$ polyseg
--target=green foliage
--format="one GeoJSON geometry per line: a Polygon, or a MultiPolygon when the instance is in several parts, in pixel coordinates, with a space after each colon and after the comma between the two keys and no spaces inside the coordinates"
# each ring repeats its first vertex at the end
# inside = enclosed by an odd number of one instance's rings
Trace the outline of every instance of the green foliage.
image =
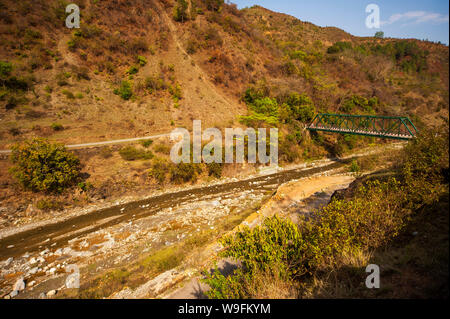
{"type": "Polygon", "coordinates": [[[270,126],[277,126],[278,124],[278,118],[273,116],[269,116],[259,113],[251,113],[250,115],[246,116],[241,116],[239,120],[243,124],[250,127],[254,127],[255,128],[260,127],[266,124],[270,126]]]}
{"type": "Polygon", "coordinates": [[[220,11],[224,3],[224,0],[206,0],[204,1],[206,5],[206,6],[209,11],[220,11]]]}
{"type": "Polygon", "coordinates": [[[139,149],[134,148],[136,147],[131,146],[127,146],[122,148],[119,152],[120,156],[125,160],[129,161],[140,160],[146,160],[151,159],[153,158],[153,154],[151,151],[147,151],[139,149]]]}
{"type": "Polygon", "coordinates": [[[297,67],[293,62],[289,61],[286,61],[281,67],[282,70],[285,75],[290,76],[294,75],[299,73],[299,71],[297,67]]]}
{"type": "Polygon", "coordinates": [[[52,122],[51,127],[54,131],[62,131],[64,128],[62,124],[58,123],[53,123],[52,122]]]}
{"type": "Polygon", "coordinates": [[[63,90],[62,93],[69,99],[75,99],[75,96],[71,91],[67,90],[63,90]]]}
{"type": "Polygon", "coordinates": [[[393,43],[388,43],[384,45],[379,44],[371,47],[370,51],[377,54],[382,54],[391,57],[403,71],[408,72],[420,72],[427,69],[427,57],[429,54],[429,52],[422,49],[413,41],[405,40],[400,40],[393,43]]]}
{"type": "Polygon", "coordinates": [[[253,104],[257,99],[261,99],[267,96],[268,94],[268,89],[264,87],[251,87],[246,90],[244,94],[243,99],[246,104],[253,104]]]}
{"type": "Polygon", "coordinates": [[[176,85],[170,85],[168,89],[169,89],[169,93],[171,94],[174,101],[176,102],[181,99],[182,99],[182,93],[181,86],[178,84],[174,84],[176,85]]]}
{"type": "Polygon", "coordinates": [[[223,163],[216,163],[215,162],[207,164],[208,175],[216,178],[220,178],[222,174],[223,168],[223,163]]]}
{"type": "Polygon", "coordinates": [[[169,172],[170,164],[167,160],[159,158],[156,158],[153,162],[149,174],[149,176],[153,177],[159,184],[163,184],[166,180],[166,178],[169,172]]]}
{"type": "Polygon", "coordinates": [[[67,187],[71,186],[78,178],[81,170],[80,161],[74,154],[66,150],[64,146],[59,144],[53,144],[44,139],[37,138],[13,146],[12,151],[11,160],[14,165],[10,170],[13,176],[26,188],[34,191],[53,192],[61,192],[67,187]]]}
{"type": "Polygon", "coordinates": [[[352,49],[352,44],[349,42],[337,42],[332,45],[333,46],[328,47],[327,52],[329,54],[339,53],[349,49],[352,49]]]}
{"type": "Polygon", "coordinates": [[[132,66],[128,69],[127,73],[131,75],[138,73],[139,69],[137,66],[132,66]]]}
{"type": "Polygon", "coordinates": [[[182,162],[180,163],[172,166],[170,171],[171,175],[171,181],[177,183],[190,182],[194,182],[197,180],[197,176],[201,173],[201,167],[199,164],[193,163],[184,163],[182,162]]]}
{"type": "Polygon", "coordinates": [[[250,111],[248,116],[240,116],[240,122],[247,125],[247,126],[256,127],[265,123],[271,126],[278,126],[278,104],[276,99],[265,97],[263,98],[257,98],[255,99],[251,98],[247,98],[252,100],[252,103],[248,104],[249,111],[250,111]]]}
{"type": "Polygon", "coordinates": [[[170,94],[172,95],[172,100],[173,98],[174,102],[178,102],[181,98],[182,100],[182,90],[180,85],[178,84],[174,84],[176,85],[169,85],[168,89],[170,94]]]}
{"type": "Polygon", "coordinates": [[[206,296],[211,299],[241,299],[250,297],[246,292],[246,287],[245,283],[252,280],[252,277],[250,273],[245,272],[241,269],[235,270],[231,276],[225,276],[221,273],[217,267],[216,267],[213,273],[204,272],[205,278],[203,281],[212,289],[206,291],[206,296]]]}
{"type": "Polygon", "coordinates": [[[334,200],[318,213],[317,221],[311,233],[311,241],[317,243],[316,254],[311,256],[312,264],[319,265],[323,262],[334,264],[342,254],[353,254],[360,250],[366,250],[379,247],[396,236],[403,227],[410,213],[403,208],[407,202],[407,195],[403,186],[394,177],[385,182],[381,182],[377,180],[367,182],[365,185],[359,187],[351,200],[334,200]]]}
{"type": "Polygon", "coordinates": [[[278,115],[278,104],[276,100],[276,99],[271,98],[267,97],[265,97],[261,99],[256,99],[254,102],[249,105],[250,110],[256,113],[265,114],[265,115],[277,117],[278,115]]]}
{"type": "Polygon", "coordinates": [[[147,64],[147,59],[143,56],[139,56],[138,55],[137,60],[139,64],[139,65],[144,66],[147,64]]]}
{"type": "Polygon", "coordinates": [[[8,62],[6,62],[0,61],[0,79],[3,79],[10,75],[10,74],[12,71],[12,63],[8,62]]]}
{"type": "Polygon", "coordinates": [[[305,60],[306,56],[307,58],[307,53],[301,50],[297,50],[289,53],[289,57],[292,59],[305,60]]]}
{"type": "Polygon", "coordinates": [[[149,139],[145,139],[147,140],[141,140],[141,142],[140,142],[142,146],[145,146],[143,147],[147,148],[151,145],[153,144],[153,140],[149,139]]]}
{"type": "Polygon", "coordinates": [[[131,83],[125,80],[121,82],[121,85],[119,89],[115,89],[114,92],[114,94],[119,95],[122,99],[127,100],[129,100],[132,96],[133,95],[131,83]]]}
{"type": "Polygon", "coordinates": [[[301,122],[308,123],[312,120],[315,114],[315,108],[313,103],[311,99],[305,94],[299,94],[295,92],[290,94],[286,101],[287,114],[283,115],[285,116],[284,121],[289,122],[292,118],[301,122]]]}
{"type": "Polygon", "coordinates": [[[170,155],[171,147],[169,145],[162,143],[158,143],[158,144],[154,146],[154,148],[155,152],[163,154],[170,155]]]}
{"type": "Polygon", "coordinates": [[[174,20],[179,22],[183,22],[188,19],[188,14],[187,12],[188,4],[186,0],[177,0],[173,10],[173,16],[174,20]]]}
{"type": "Polygon", "coordinates": [[[244,284],[253,280],[256,273],[263,271],[277,270],[277,276],[287,281],[310,274],[321,267],[333,265],[344,255],[357,254],[359,250],[378,247],[398,234],[403,227],[408,215],[407,211],[402,209],[406,199],[403,188],[397,180],[393,179],[383,183],[377,181],[369,182],[358,188],[353,200],[334,200],[322,210],[318,212],[313,220],[302,220],[298,226],[287,219],[283,219],[277,216],[267,218],[262,225],[251,229],[247,227],[233,235],[225,237],[220,241],[226,248],[219,254],[223,257],[231,257],[241,261],[243,267],[226,278],[218,272],[206,276],[205,282],[212,288],[208,293],[209,298],[250,298],[244,284]]]}
{"type": "Polygon", "coordinates": [[[384,32],[382,31],[377,31],[374,36],[376,38],[384,38],[384,32]]]}
{"type": "Polygon", "coordinates": [[[50,199],[39,199],[36,204],[36,208],[37,208],[44,211],[57,210],[62,210],[64,207],[63,203],[59,201],[57,201],[50,199]]]}
{"type": "Polygon", "coordinates": [[[86,182],[84,181],[79,183],[78,182],[78,187],[84,192],[86,192],[93,188],[93,186],[90,182],[86,182]]]}
{"type": "MultiPolygon", "coordinates": [[[[301,219],[296,226],[289,220],[283,220],[276,216],[266,219],[263,224],[252,229],[245,227],[235,234],[224,237],[221,241],[225,249],[219,254],[223,257],[231,257],[241,261],[243,266],[227,278],[217,271],[206,275],[205,281],[212,289],[207,293],[210,298],[252,298],[252,293],[247,287],[254,282],[258,272],[266,270],[276,270],[278,277],[288,282],[292,280],[302,281],[310,274],[328,269],[335,269],[346,258],[351,258],[365,254],[384,246],[403,231],[413,214],[422,213],[421,206],[436,204],[448,191],[449,156],[448,151],[449,135],[447,126],[440,129],[426,130],[408,144],[401,155],[403,161],[399,166],[400,179],[391,177],[384,181],[373,178],[364,181],[349,194],[350,198],[336,196],[327,206],[315,213],[313,219],[301,219]]],[[[351,163],[352,171],[359,171],[360,165],[356,160],[351,163]]]]}
{"type": "Polygon", "coordinates": [[[404,149],[402,156],[403,162],[401,165],[401,171],[407,186],[411,206],[414,207],[433,203],[442,195],[444,184],[448,184],[449,166],[449,137],[448,126],[440,129],[424,129],[419,133],[418,137],[410,141],[404,149]]]}
{"type": "Polygon", "coordinates": [[[152,94],[154,91],[165,90],[167,87],[167,85],[165,81],[164,82],[164,78],[155,76],[150,76],[145,79],[145,86],[152,94]]]}
{"type": "Polygon", "coordinates": [[[298,268],[294,269],[288,266],[288,265],[297,263],[302,254],[298,253],[306,248],[304,240],[298,228],[294,223],[287,219],[282,219],[277,216],[271,218],[267,218],[262,225],[251,229],[247,227],[233,236],[224,237],[221,241],[225,248],[221,255],[225,257],[231,257],[242,261],[244,267],[247,271],[252,272],[258,269],[266,270],[272,268],[277,268],[283,276],[290,276],[304,271],[298,268]]]}
{"type": "Polygon", "coordinates": [[[350,172],[357,173],[361,172],[360,171],[360,168],[358,164],[357,160],[352,160],[352,162],[350,166],[350,172]]]}
{"type": "Polygon", "coordinates": [[[362,111],[365,114],[375,114],[375,108],[377,108],[379,104],[378,98],[374,97],[368,99],[364,97],[357,95],[353,95],[345,100],[340,108],[341,111],[345,113],[357,113],[362,111]]]}

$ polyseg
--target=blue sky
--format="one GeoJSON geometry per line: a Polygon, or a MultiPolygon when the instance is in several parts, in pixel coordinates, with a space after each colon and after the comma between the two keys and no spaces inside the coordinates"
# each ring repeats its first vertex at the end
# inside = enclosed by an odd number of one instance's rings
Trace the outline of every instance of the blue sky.
{"type": "Polygon", "coordinates": [[[394,1],[384,0],[375,1],[347,0],[231,0],[231,2],[237,4],[239,8],[248,7],[257,4],[274,11],[286,13],[296,17],[303,21],[308,21],[320,26],[335,26],[357,36],[373,36],[376,31],[383,31],[386,37],[427,39],[431,41],[440,41],[448,45],[449,41],[449,2],[445,0],[398,0],[394,1]],[[372,3],[377,5],[380,9],[380,16],[381,24],[379,29],[370,29],[366,27],[366,17],[370,14],[365,11],[367,5],[372,3]]]}

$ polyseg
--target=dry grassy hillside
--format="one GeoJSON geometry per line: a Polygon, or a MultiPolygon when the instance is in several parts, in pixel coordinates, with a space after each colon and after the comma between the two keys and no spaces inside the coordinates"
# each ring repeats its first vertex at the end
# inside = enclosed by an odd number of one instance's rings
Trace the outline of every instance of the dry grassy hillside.
{"type": "Polygon", "coordinates": [[[240,99],[247,88],[253,86],[263,87],[267,95],[278,98],[293,91],[306,94],[313,100],[316,110],[338,111],[349,97],[356,95],[366,98],[377,97],[376,112],[392,114],[405,113],[432,121],[441,115],[446,116],[448,109],[448,46],[413,40],[420,55],[427,50],[425,70],[405,72],[399,65],[412,56],[406,55],[397,61],[386,54],[368,50],[372,46],[400,41],[391,39],[357,38],[337,28],[322,28],[286,15],[273,12],[260,7],[241,10],[217,1],[188,1],[182,21],[175,21],[174,11],[183,1],[158,0],[108,1],[85,0],[79,2],[82,17],[80,29],[69,29],[64,26],[66,1],[15,1],[1,0],[0,30],[2,71],[0,144],[3,149],[15,141],[34,136],[43,136],[69,143],[137,136],[170,131],[171,126],[190,126],[193,119],[202,119],[206,125],[223,127],[238,124],[238,116],[246,113],[247,106],[240,99]],[[328,48],[338,41],[350,42],[353,47],[333,54],[327,53],[328,48]]]}
{"type": "MultiPolygon", "coordinates": [[[[281,164],[311,160],[319,157],[340,155],[371,143],[386,143],[379,139],[331,134],[307,133],[304,125],[318,112],[336,112],[358,114],[408,115],[418,127],[437,125],[448,120],[448,46],[417,40],[359,38],[333,27],[322,28],[287,15],[273,12],[258,6],[241,10],[220,0],[80,0],[81,29],[69,29],[65,27],[67,1],[59,0],[14,1],[0,0],[0,149],[10,148],[14,143],[38,136],[69,144],[143,136],[169,132],[176,127],[191,127],[194,119],[202,120],[203,128],[240,126],[279,127],[279,155],[281,164]]],[[[255,165],[175,166],[167,161],[170,148],[167,141],[156,141],[128,146],[121,145],[78,151],[83,170],[83,179],[63,194],[53,197],[24,190],[8,171],[12,164],[8,158],[2,158],[0,164],[0,200],[11,215],[6,224],[11,223],[15,215],[24,213],[30,203],[44,209],[53,209],[134,193],[186,182],[194,182],[255,171],[255,165]]]]}

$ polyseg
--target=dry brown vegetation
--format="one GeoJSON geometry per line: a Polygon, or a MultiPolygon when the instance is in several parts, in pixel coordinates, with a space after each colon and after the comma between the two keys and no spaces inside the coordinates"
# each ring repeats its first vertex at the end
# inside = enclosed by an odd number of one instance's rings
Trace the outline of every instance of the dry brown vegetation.
{"type": "MultiPolygon", "coordinates": [[[[355,37],[337,28],[324,28],[257,6],[241,10],[217,1],[189,0],[186,19],[174,21],[173,11],[176,0],[88,1],[78,1],[82,13],[80,29],[69,29],[64,26],[66,0],[26,1],[0,0],[0,59],[1,65],[0,84],[0,149],[10,148],[13,143],[38,136],[69,144],[149,135],[169,131],[174,127],[191,128],[193,119],[201,119],[204,128],[213,126],[221,128],[240,125],[239,116],[248,114],[247,106],[241,97],[250,86],[282,104],[292,92],[310,97],[314,111],[341,112],[349,99],[355,96],[378,101],[373,109],[377,114],[408,115],[418,125],[433,125],[448,117],[448,46],[424,41],[410,40],[423,52],[428,51],[425,70],[406,72],[400,65],[411,57],[397,61],[390,56],[367,48],[396,43],[400,40],[355,37]],[[351,48],[329,55],[328,49],[341,40],[350,44],[351,48]]],[[[79,189],[58,199],[56,207],[119,195],[137,186],[147,189],[161,187],[147,174],[158,158],[167,156],[167,147],[158,143],[148,148],[136,145],[141,154],[155,155],[154,159],[127,161],[118,153],[121,147],[96,149],[79,152],[83,170],[93,187],[92,194],[79,189]]],[[[305,135],[301,133],[304,123],[285,124],[280,120],[281,138],[280,142],[281,160],[285,162],[304,161],[328,155],[341,155],[346,151],[375,142],[369,139],[317,134],[305,135]]],[[[3,201],[16,201],[13,196],[20,195],[15,210],[24,211],[31,199],[50,201],[20,190],[8,173],[9,161],[3,158],[0,162],[0,186],[3,201]]],[[[233,166],[223,168],[224,175],[232,175],[240,169],[233,166]]]]}

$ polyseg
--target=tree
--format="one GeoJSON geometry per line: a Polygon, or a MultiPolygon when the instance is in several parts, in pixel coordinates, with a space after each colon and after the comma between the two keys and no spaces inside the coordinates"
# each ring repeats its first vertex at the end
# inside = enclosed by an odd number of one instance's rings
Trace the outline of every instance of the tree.
{"type": "Polygon", "coordinates": [[[288,97],[286,102],[289,108],[290,112],[290,117],[301,122],[305,123],[310,122],[313,118],[315,114],[315,109],[313,101],[305,94],[299,94],[295,92],[288,97]]]}
{"type": "Polygon", "coordinates": [[[81,168],[79,159],[72,153],[66,150],[63,145],[50,143],[46,140],[41,138],[37,138],[13,146],[11,160],[14,165],[9,172],[26,188],[34,191],[53,192],[60,192],[75,183],[80,174],[81,168]]]}
{"type": "Polygon", "coordinates": [[[375,38],[384,38],[384,32],[382,31],[377,31],[375,34],[375,38]]]}
{"type": "Polygon", "coordinates": [[[188,4],[186,0],[177,0],[177,4],[175,5],[173,14],[174,20],[179,22],[183,22],[188,19],[187,12],[188,4]]]}
{"type": "Polygon", "coordinates": [[[206,0],[205,3],[209,11],[220,11],[224,3],[224,0],[206,0]]]}

